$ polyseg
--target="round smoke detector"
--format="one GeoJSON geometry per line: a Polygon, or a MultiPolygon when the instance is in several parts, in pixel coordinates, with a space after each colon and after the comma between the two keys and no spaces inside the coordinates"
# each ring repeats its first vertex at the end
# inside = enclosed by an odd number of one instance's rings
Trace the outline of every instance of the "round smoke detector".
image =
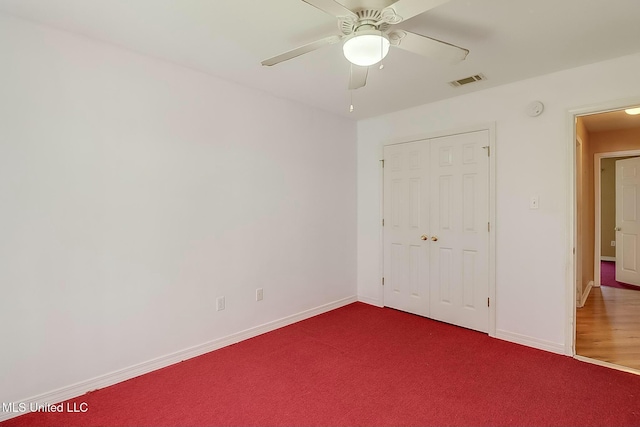
{"type": "Polygon", "coordinates": [[[535,101],[531,103],[526,107],[526,112],[529,116],[534,117],[536,117],[540,115],[544,110],[544,104],[539,101],[535,101]]]}

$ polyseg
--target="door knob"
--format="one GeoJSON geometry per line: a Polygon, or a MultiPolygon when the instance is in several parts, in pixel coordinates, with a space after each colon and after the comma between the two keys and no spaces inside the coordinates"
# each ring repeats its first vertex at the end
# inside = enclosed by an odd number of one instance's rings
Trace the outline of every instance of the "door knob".
{"type": "Polygon", "coordinates": [[[438,237],[436,236],[432,236],[431,240],[434,241],[438,241],[438,237]]]}
{"type": "Polygon", "coordinates": [[[621,231],[621,227],[615,227],[614,230],[617,231],[621,231]]]}
{"type": "Polygon", "coordinates": [[[425,234],[424,234],[420,236],[420,239],[424,241],[428,240],[428,236],[425,234]]]}

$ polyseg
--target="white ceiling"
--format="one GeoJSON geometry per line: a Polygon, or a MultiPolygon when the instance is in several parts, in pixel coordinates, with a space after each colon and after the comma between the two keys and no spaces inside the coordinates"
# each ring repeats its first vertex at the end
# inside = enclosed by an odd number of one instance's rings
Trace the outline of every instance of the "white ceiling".
{"type": "MultiPolygon", "coordinates": [[[[640,52],[640,0],[453,0],[396,26],[470,49],[470,54],[462,64],[450,66],[394,48],[387,57],[383,71],[372,66],[367,86],[352,93],[356,111],[349,113],[350,93],[347,88],[350,65],[342,55],[340,43],[272,67],[261,67],[260,62],[264,59],[332,34],[340,34],[334,18],[299,0],[0,0],[0,12],[74,32],[181,65],[355,119],[365,118],[543,74],[633,53],[640,52]],[[447,82],[479,73],[484,74],[488,80],[459,88],[451,88],[447,82]]],[[[384,7],[394,0],[339,0],[347,7],[354,8],[366,6],[384,7]]]]}

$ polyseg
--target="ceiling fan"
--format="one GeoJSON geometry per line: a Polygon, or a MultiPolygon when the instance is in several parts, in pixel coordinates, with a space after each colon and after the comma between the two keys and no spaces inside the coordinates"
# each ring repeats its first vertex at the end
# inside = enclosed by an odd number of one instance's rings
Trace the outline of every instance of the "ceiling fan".
{"type": "Polygon", "coordinates": [[[334,0],[301,0],[337,18],[341,35],[333,35],[297,48],[263,61],[262,66],[271,66],[326,46],[343,42],[343,53],[351,65],[350,91],[365,86],[368,73],[368,67],[382,61],[388,52],[391,45],[420,55],[453,63],[459,62],[465,59],[469,50],[435,39],[400,29],[392,29],[392,26],[425,12],[450,0],[399,0],[384,9],[365,9],[351,10],[334,0]]]}

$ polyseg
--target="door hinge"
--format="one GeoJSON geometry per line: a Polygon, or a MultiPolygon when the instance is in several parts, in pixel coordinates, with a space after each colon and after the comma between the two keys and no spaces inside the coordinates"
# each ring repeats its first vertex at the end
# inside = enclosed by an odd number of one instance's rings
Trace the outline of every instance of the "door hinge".
{"type": "Polygon", "coordinates": [[[486,146],[482,147],[482,148],[487,150],[487,156],[490,157],[490,146],[486,146]]]}
{"type": "Polygon", "coordinates": [[[382,284],[384,287],[384,277],[382,277],[382,284]]]}
{"type": "Polygon", "coordinates": [[[490,231],[490,222],[488,222],[488,228],[487,229],[489,233],[490,231]]]}
{"type": "Polygon", "coordinates": [[[384,218],[382,220],[382,225],[384,228],[385,223],[384,218]]]}
{"type": "Polygon", "coordinates": [[[488,296],[487,301],[487,307],[490,307],[490,299],[488,296]]]}
{"type": "Polygon", "coordinates": [[[382,168],[384,168],[384,162],[385,162],[383,158],[381,161],[380,159],[381,165],[382,163],[382,168]]]}

